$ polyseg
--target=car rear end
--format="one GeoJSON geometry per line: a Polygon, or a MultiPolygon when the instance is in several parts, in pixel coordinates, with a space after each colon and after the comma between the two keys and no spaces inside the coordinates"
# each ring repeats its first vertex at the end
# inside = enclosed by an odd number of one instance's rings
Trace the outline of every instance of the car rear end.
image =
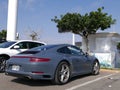
{"type": "Polygon", "coordinates": [[[52,68],[53,64],[52,65],[51,60],[50,58],[42,57],[38,57],[34,55],[35,56],[31,55],[26,54],[22,55],[19,55],[11,57],[7,62],[6,70],[5,74],[6,72],[6,75],[9,75],[22,78],[37,79],[45,79],[49,80],[47,79],[51,79],[54,77],[52,77],[54,72],[52,68]]]}
{"type": "Polygon", "coordinates": [[[44,45],[46,46],[42,46],[31,49],[21,53],[15,56],[13,56],[7,61],[6,74],[9,75],[19,77],[26,77],[30,79],[43,79],[50,80],[54,78],[54,74],[57,66],[61,59],[58,58],[60,57],[64,57],[60,55],[59,56],[57,52],[56,51],[57,47],[59,47],[59,45],[44,45]]]}

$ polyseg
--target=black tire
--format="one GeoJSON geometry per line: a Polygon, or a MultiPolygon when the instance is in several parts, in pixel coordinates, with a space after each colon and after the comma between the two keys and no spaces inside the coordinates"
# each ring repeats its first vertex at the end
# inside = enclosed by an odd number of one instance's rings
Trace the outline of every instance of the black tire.
{"type": "Polygon", "coordinates": [[[70,67],[67,62],[61,62],[58,66],[56,70],[53,82],[55,84],[61,85],[67,83],[69,81],[70,77],[70,72],[71,74],[70,67]]]}
{"type": "Polygon", "coordinates": [[[98,61],[96,61],[93,63],[92,72],[93,75],[98,75],[100,70],[100,65],[98,61]]]}
{"type": "Polygon", "coordinates": [[[6,63],[7,58],[2,56],[0,58],[0,72],[4,72],[5,71],[6,63]]]}

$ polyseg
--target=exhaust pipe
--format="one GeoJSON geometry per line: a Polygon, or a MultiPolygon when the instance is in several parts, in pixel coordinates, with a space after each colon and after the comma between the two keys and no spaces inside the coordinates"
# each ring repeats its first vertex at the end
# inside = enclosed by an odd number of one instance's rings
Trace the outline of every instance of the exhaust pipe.
{"type": "Polygon", "coordinates": [[[29,76],[26,76],[26,78],[31,79],[33,79],[29,76]]]}

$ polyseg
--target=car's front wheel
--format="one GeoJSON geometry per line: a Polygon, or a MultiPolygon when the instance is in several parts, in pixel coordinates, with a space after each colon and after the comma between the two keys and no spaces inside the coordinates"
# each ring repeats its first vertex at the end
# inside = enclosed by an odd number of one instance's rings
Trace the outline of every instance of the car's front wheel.
{"type": "Polygon", "coordinates": [[[60,84],[58,85],[63,84],[64,84],[68,82],[70,77],[70,67],[67,62],[61,62],[58,66],[56,70],[54,78],[54,83],[56,84],[60,84]]]}

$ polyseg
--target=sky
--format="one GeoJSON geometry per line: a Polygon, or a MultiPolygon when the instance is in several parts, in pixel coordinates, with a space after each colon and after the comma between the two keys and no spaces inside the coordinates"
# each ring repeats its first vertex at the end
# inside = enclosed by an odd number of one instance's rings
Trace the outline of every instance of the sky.
{"type": "MultiPolygon", "coordinates": [[[[17,26],[17,32],[19,33],[20,39],[30,39],[29,35],[30,35],[32,31],[33,31],[37,32],[39,36],[38,35],[39,41],[45,42],[49,44],[58,43],[72,43],[72,33],[58,33],[58,28],[56,27],[56,23],[55,23],[50,20],[54,18],[54,16],[60,17],[60,15],[64,15],[69,12],[72,13],[79,13],[83,15],[92,11],[96,11],[97,9],[98,8],[103,6],[104,8],[103,12],[105,12],[109,14],[107,15],[112,15],[112,18],[117,20],[115,25],[112,25],[111,28],[105,30],[105,32],[115,32],[120,33],[120,10],[119,12],[120,6],[120,0],[18,0],[18,7],[17,26]]],[[[8,0],[0,0],[0,30],[5,29],[7,29],[7,20],[8,4],[8,0]]],[[[76,42],[81,41],[81,37],[79,35],[75,35],[75,40],[76,42]]]]}

